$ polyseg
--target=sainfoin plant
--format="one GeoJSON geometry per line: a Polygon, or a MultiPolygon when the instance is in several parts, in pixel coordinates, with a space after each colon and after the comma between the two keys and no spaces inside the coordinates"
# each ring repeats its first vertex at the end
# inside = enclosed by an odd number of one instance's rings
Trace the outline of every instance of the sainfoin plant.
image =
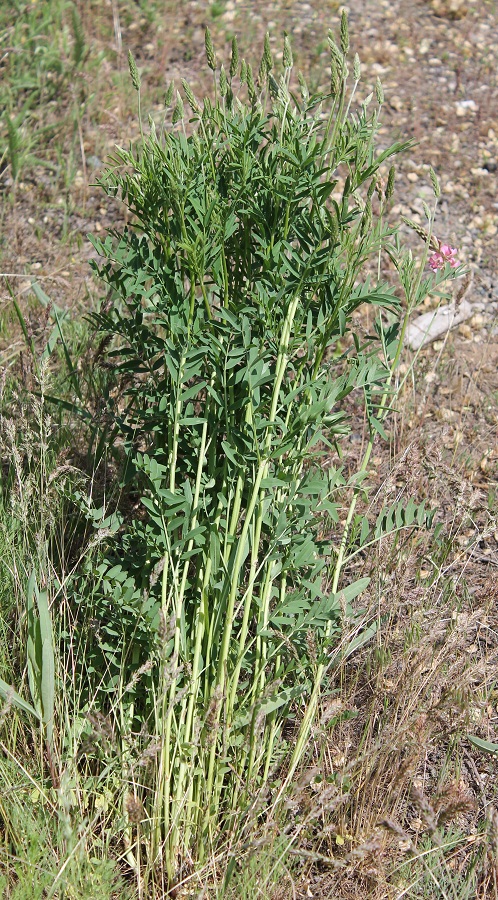
{"type": "MultiPolygon", "coordinates": [[[[393,236],[384,216],[394,185],[394,168],[384,182],[378,170],[407,145],[397,143],[378,153],[375,147],[382,97],[381,85],[352,112],[361,66],[355,56],[352,88],[348,88],[349,39],[344,15],[339,46],[330,34],[331,90],[311,97],[302,76],[294,94],[291,47],[285,39],[282,73],[276,74],[268,40],[256,80],[249,65],[239,59],[235,40],[228,68],[220,67],[207,32],[207,59],[215,80],[214,100],[199,102],[186,82],[182,89],[192,114],[187,122],[183,97],[177,92],[170,125],[151,126],[137,148],[117,151],[101,183],[107,193],[120,196],[130,211],[132,225],[93,244],[102,258],[96,270],[111,290],[94,320],[123,389],[111,407],[114,440],[125,450],[124,482],[140,492],[139,512],[126,528],[124,570],[142,558],[141,583],[156,643],[132,655],[136,670],[153,654],[149,690],[129,716],[153,734],[157,753],[153,780],[140,788],[148,823],[150,868],[163,862],[171,884],[182,866],[203,858],[221,835],[230,835],[266,786],[268,804],[282,796],[306,753],[310,730],[340,638],[344,613],[350,621],[368,578],[348,581],[346,565],[351,556],[386,532],[427,523],[429,512],[412,502],[383,511],[375,523],[355,514],[374,442],[391,409],[404,332],[410,310],[449,274],[448,267],[425,279],[393,236]],[[350,431],[345,400],[353,391],[363,398],[368,432],[362,464],[348,483],[340,465],[340,448],[350,431]],[[401,295],[374,276],[384,247],[400,273],[401,295]],[[376,310],[373,332],[365,336],[355,331],[353,313],[366,305],[376,310]]],[[[131,58],[133,84],[140,92],[140,76],[131,58]]],[[[433,227],[430,219],[424,264],[433,227]]]]}

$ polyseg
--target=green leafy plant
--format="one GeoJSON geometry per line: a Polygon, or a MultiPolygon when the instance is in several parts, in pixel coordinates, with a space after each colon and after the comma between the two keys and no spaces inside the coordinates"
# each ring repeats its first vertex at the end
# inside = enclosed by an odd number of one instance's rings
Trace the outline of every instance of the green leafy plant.
{"type": "MultiPolygon", "coordinates": [[[[147,722],[159,745],[153,781],[143,793],[150,829],[149,864],[152,870],[163,857],[170,884],[186,859],[202,860],[222,834],[236,834],[239,817],[249,814],[257,794],[271,783],[275,801],[284,794],[304,756],[326,674],[338,656],[342,659],[373,634],[376,625],[362,623],[354,603],[368,585],[367,577],[350,582],[344,568],[354,552],[384,534],[430,522],[430,513],[413,503],[384,510],[372,526],[356,513],[374,441],[383,431],[395,395],[394,380],[410,311],[449,274],[448,268],[423,280],[433,218],[431,211],[425,255],[418,270],[382,218],[394,186],[393,172],[384,191],[378,169],[408,144],[397,143],[376,155],[375,140],[383,95],[381,85],[353,112],[354,94],[361,72],[355,57],[353,90],[348,94],[349,27],[342,16],[340,47],[330,34],[331,92],[311,97],[302,77],[300,98],[291,91],[293,62],[289,40],[285,40],[282,75],[274,74],[266,47],[256,84],[250,65],[241,61],[238,94],[234,86],[239,66],[236,41],[228,70],[218,64],[209,31],[206,35],[207,58],[216,80],[215,102],[205,98],[202,107],[184,83],[192,118],[186,123],[183,99],[178,93],[171,126],[158,135],[155,123],[136,149],[118,151],[101,184],[110,196],[120,195],[132,214],[133,225],[94,243],[103,261],[95,268],[112,293],[92,319],[107,348],[107,361],[121,385],[108,407],[114,442],[124,449],[123,486],[141,496],[139,511],[121,532],[98,570],[111,618],[119,619],[121,599],[138,623],[125,635],[112,665],[139,673],[155,647],[148,689],[128,702],[128,725],[147,722]],[[341,468],[340,447],[350,432],[346,400],[352,392],[363,398],[368,437],[361,466],[348,482],[341,468]],[[404,305],[393,287],[370,274],[385,247],[400,276],[404,305]],[[353,314],[366,305],[378,312],[373,333],[364,333],[353,314]],[[353,644],[340,647],[343,615],[359,624],[353,644]],[[135,640],[145,621],[149,640],[135,640]],[[345,512],[341,511],[348,488],[353,499],[345,512]]],[[[140,97],[140,77],[132,56],[129,69],[140,97]]]]}

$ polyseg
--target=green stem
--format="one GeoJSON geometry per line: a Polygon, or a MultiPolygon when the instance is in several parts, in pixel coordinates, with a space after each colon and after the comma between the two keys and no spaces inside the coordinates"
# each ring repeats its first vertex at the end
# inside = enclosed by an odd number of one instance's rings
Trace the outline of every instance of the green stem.
{"type": "MultiPolygon", "coordinates": [[[[303,756],[318,705],[322,681],[328,667],[323,663],[318,666],[313,688],[300,728],[286,777],[279,793],[279,798],[290,783],[303,756]]],[[[332,593],[337,593],[338,586],[344,563],[348,538],[361,487],[356,487],[351,501],[343,531],[334,570],[332,593]]],[[[386,403],[392,379],[398,366],[411,308],[410,302],[403,319],[397,350],[390,369],[380,404],[379,420],[384,421],[389,412],[386,403]]],[[[366,447],[359,474],[365,473],[369,463],[375,437],[371,435],[366,447]]],[[[332,622],[328,623],[325,635],[325,641],[330,636],[332,622]]],[[[418,283],[419,283],[425,260],[420,264],[418,283]]]]}
{"type": "MultiPolygon", "coordinates": [[[[226,613],[226,622],[223,634],[218,664],[215,688],[224,691],[229,648],[233,625],[233,617],[241,570],[245,556],[246,543],[253,516],[258,503],[262,499],[260,495],[261,483],[267,475],[269,468],[268,456],[272,439],[272,428],[269,428],[266,436],[262,460],[259,465],[241,533],[239,539],[231,574],[231,584],[226,613]]],[[[278,406],[281,387],[287,365],[290,334],[299,302],[299,297],[297,293],[290,302],[282,330],[270,411],[270,422],[274,422],[278,406]]],[[[213,741],[210,756],[207,781],[207,798],[212,798],[217,745],[217,741],[213,741]]],[[[218,728],[221,709],[218,709],[214,726],[218,728]]]]}

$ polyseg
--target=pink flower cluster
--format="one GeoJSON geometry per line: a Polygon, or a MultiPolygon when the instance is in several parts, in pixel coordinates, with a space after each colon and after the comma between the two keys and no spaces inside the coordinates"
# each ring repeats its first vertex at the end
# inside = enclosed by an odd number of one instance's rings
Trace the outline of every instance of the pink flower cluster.
{"type": "Polygon", "coordinates": [[[440,251],[434,253],[429,260],[429,266],[434,271],[442,269],[448,262],[452,268],[456,268],[459,264],[454,255],[458,252],[456,248],[452,248],[446,244],[441,244],[439,250],[440,251]]]}

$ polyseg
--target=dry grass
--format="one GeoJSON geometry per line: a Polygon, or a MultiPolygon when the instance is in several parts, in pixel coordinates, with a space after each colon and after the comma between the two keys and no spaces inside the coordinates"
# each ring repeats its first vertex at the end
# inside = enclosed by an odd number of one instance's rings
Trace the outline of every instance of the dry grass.
{"type": "MultiPolygon", "coordinates": [[[[476,296],[487,305],[467,331],[451,336],[437,357],[432,348],[422,354],[407,385],[393,426],[391,447],[375,451],[371,475],[379,490],[370,510],[375,513],[387,497],[425,499],[437,510],[438,538],[419,534],[395,541],[385,539],[374,554],[354,562],[373,577],[367,605],[379,624],[374,641],[332,669],[310,749],[309,768],[302,774],[284,818],[264,817],[256,807],[259,837],[247,830],[246,843],[231,849],[236,887],[227,889],[227,896],[283,898],[437,898],[498,898],[497,757],[477,750],[467,739],[468,734],[495,742],[498,731],[497,495],[498,485],[498,405],[496,315],[493,272],[497,246],[496,179],[496,50],[498,31],[490,3],[388,3],[352,1],[350,17],[355,46],[365,63],[365,83],[380,74],[391,102],[383,128],[384,138],[413,136],[420,142],[401,166],[397,187],[397,213],[420,214],[425,168],[431,163],[439,170],[447,197],[441,208],[440,231],[463,247],[476,271],[476,296]],[[475,102],[462,116],[455,110],[460,100],[475,102]]],[[[284,26],[294,35],[295,54],[304,70],[319,84],[326,54],[317,41],[338,11],[338,3],[166,3],[140,7],[130,1],[104,3],[77,3],[88,50],[88,66],[24,126],[23,136],[36,135],[36,162],[25,160],[15,185],[7,152],[3,155],[1,179],[1,271],[6,273],[25,315],[30,339],[41,344],[50,324],[31,294],[30,278],[36,276],[53,301],[79,315],[93,303],[97,290],[87,268],[92,251],[85,238],[87,231],[105,231],[121,220],[122,208],[104,199],[93,183],[101,163],[115,145],[137,137],[134,97],[128,86],[126,52],[131,47],[142,70],[154,115],[160,115],[162,94],[170,78],[187,77],[196,91],[202,93],[203,26],[208,20],[218,46],[235,30],[244,50],[259,45],[270,22],[276,36],[284,26]],[[49,137],[41,135],[41,117],[49,137]]],[[[2,363],[17,373],[27,389],[36,385],[4,279],[1,298],[2,363]]],[[[227,865],[225,856],[186,884],[184,896],[220,896],[214,885],[227,865]]],[[[2,12],[2,66],[8,77],[11,56],[24,50],[12,41],[15,22],[2,12]]],[[[362,444],[363,423],[359,421],[347,465],[353,466],[362,444]]],[[[69,61],[74,40],[68,11],[63,13],[68,45],[59,51],[69,61]]],[[[54,40],[47,25],[39,43],[54,40]]],[[[22,107],[23,93],[19,92],[13,114],[22,107]]],[[[260,801],[271,808],[272,793],[260,801]]]]}

